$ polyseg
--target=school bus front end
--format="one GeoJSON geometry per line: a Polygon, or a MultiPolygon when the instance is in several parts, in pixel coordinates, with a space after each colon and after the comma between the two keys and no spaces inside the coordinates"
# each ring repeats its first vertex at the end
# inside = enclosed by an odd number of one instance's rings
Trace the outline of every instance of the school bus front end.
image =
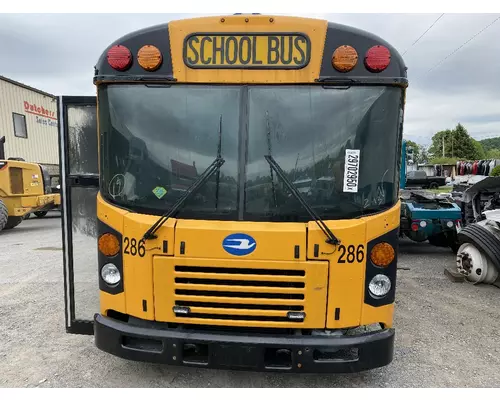
{"type": "Polygon", "coordinates": [[[306,372],[353,372],[384,366],[392,361],[394,338],[393,320],[400,212],[398,196],[400,154],[406,73],[402,59],[390,45],[372,34],[320,20],[256,15],[237,15],[177,21],[128,35],[109,46],[96,67],[99,132],[99,192],[97,198],[97,223],[100,312],[93,318],[96,347],[117,356],[133,360],[213,368],[306,372]]]}

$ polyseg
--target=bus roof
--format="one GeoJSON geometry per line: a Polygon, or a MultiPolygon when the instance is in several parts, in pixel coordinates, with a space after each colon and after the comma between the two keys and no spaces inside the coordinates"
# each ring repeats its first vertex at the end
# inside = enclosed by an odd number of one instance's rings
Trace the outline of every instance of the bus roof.
{"type": "Polygon", "coordinates": [[[407,86],[407,69],[401,56],[394,47],[374,34],[355,28],[319,19],[264,15],[232,15],[217,17],[204,17],[173,21],[134,32],[120,38],[107,47],[96,64],[94,82],[98,84],[105,82],[159,82],[226,83],[335,83],[344,85],[371,84],[407,86]],[[333,66],[333,54],[338,48],[351,65],[350,70],[341,71],[333,66]],[[157,57],[159,61],[155,67],[147,69],[140,65],[147,57],[157,57]],[[385,57],[388,61],[387,68],[375,73],[373,65],[385,57]],[[118,69],[112,67],[108,61],[110,57],[118,62],[118,69]],[[138,57],[139,51],[148,45],[143,58],[138,57]]]}

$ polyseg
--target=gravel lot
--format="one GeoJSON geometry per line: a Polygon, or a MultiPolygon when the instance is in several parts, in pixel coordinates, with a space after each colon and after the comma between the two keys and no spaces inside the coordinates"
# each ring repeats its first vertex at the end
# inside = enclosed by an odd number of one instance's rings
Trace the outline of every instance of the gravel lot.
{"type": "Polygon", "coordinates": [[[454,264],[454,257],[449,250],[402,241],[400,265],[411,270],[399,270],[395,320],[396,334],[396,348],[394,361],[387,367],[353,375],[294,375],[274,373],[270,374],[207,370],[146,364],[127,361],[106,354],[93,347],[93,337],[66,334],[64,327],[64,307],[60,219],[58,214],[48,215],[45,219],[31,218],[13,230],[0,233],[0,360],[0,387],[206,387],[490,387],[500,387],[500,290],[492,286],[475,286],[465,283],[452,283],[443,275],[443,266],[454,264]]]}

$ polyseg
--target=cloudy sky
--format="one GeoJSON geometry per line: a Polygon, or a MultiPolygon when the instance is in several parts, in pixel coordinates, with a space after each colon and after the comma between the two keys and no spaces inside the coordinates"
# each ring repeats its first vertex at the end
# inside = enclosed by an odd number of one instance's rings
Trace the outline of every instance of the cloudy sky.
{"type": "MultiPolygon", "coordinates": [[[[407,109],[405,123],[405,137],[423,144],[429,144],[431,135],[440,130],[452,128],[460,121],[474,138],[479,139],[500,136],[500,19],[440,64],[441,61],[461,45],[496,19],[500,18],[500,14],[444,14],[439,20],[416,44],[411,46],[441,14],[300,14],[304,16],[317,17],[371,31],[394,45],[403,54],[407,65],[410,84],[407,95],[407,109]]],[[[0,14],[0,74],[56,95],[95,95],[95,89],[92,83],[93,68],[101,52],[113,41],[123,35],[135,30],[176,19],[204,15],[197,14],[0,14]]]]}

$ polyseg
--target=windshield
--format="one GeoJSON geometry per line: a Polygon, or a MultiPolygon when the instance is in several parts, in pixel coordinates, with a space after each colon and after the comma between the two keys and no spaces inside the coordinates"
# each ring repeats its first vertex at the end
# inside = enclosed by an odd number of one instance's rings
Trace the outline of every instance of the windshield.
{"type": "Polygon", "coordinates": [[[311,219],[308,213],[268,164],[264,156],[272,156],[309,205],[323,219],[352,218],[386,209],[397,202],[397,167],[400,145],[401,89],[394,87],[365,87],[331,88],[319,86],[135,85],[99,86],[99,108],[101,143],[101,193],[108,200],[119,206],[140,212],[161,215],[168,211],[220,153],[226,162],[182,207],[177,214],[177,218],[271,221],[307,221],[311,219]]]}

